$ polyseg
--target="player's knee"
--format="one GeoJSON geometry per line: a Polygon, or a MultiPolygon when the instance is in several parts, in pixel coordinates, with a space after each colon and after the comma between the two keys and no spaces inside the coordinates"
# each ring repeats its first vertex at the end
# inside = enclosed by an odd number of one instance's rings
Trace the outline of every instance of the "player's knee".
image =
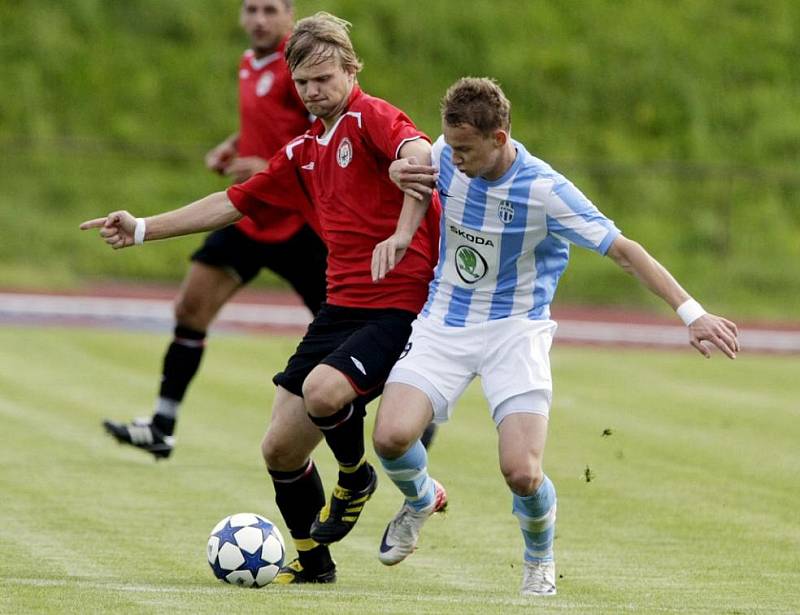
{"type": "Polygon", "coordinates": [[[376,454],[385,459],[394,459],[399,457],[409,449],[413,442],[411,434],[399,430],[384,428],[378,425],[373,432],[373,446],[376,454]]]}
{"type": "Polygon", "coordinates": [[[268,431],[262,439],[260,448],[262,456],[268,468],[271,468],[277,460],[277,449],[268,431]]]}
{"type": "Polygon", "coordinates": [[[205,312],[200,302],[182,297],[176,301],[174,308],[174,314],[176,322],[182,326],[202,331],[206,329],[208,324],[206,321],[205,312]]]}
{"type": "Polygon", "coordinates": [[[261,453],[268,469],[280,471],[290,471],[301,465],[305,460],[304,455],[298,455],[297,447],[294,447],[291,442],[284,442],[269,431],[264,436],[261,443],[261,453]]]}
{"type": "Polygon", "coordinates": [[[508,486],[513,493],[522,496],[527,496],[533,494],[542,482],[543,478],[543,474],[540,466],[532,464],[527,464],[523,466],[512,466],[502,468],[503,475],[508,486]]]}
{"type": "Polygon", "coordinates": [[[337,398],[336,392],[330,385],[327,379],[315,377],[313,374],[306,378],[303,384],[302,389],[305,406],[308,412],[314,416],[330,416],[340,409],[342,406],[341,400],[337,398]]]}

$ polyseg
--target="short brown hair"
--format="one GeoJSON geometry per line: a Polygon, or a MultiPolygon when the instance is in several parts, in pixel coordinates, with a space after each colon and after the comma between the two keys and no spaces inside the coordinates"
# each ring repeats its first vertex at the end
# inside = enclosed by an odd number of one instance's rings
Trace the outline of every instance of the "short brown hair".
{"type": "Polygon", "coordinates": [[[327,12],[319,12],[314,15],[300,20],[295,26],[286,48],[285,55],[288,66],[292,72],[312,56],[318,55],[313,64],[321,63],[335,56],[340,60],[343,69],[357,73],[364,66],[356,54],[349,36],[350,23],[327,12]]]}
{"type": "Polygon", "coordinates": [[[486,136],[497,129],[510,130],[511,114],[511,105],[497,82],[490,78],[484,78],[464,77],[449,87],[441,102],[441,111],[442,119],[447,125],[454,126],[465,124],[472,126],[486,136]]]}

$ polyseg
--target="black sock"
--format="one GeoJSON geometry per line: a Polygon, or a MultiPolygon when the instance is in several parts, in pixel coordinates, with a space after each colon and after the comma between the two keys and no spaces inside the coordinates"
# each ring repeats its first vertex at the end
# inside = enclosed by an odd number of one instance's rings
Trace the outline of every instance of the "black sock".
{"type": "Polygon", "coordinates": [[[363,402],[356,400],[332,415],[325,417],[310,417],[313,423],[319,427],[323,434],[340,467],[338,482],[340,486],[350,489],[359,489],[365,487],[369,482],[371,475],[365,462],[365,449],[363,432],[365,409],[363,402]]]}
{"type": "Polygon", "coordinates": [[[312,573],[328,571],[334,564],[327,545],[318,544],[311,549],[306,551],[298,550],[298,557],[303,569],[312,573]]]}
{"type": "Polygon", "coordinates": [[[276,503],[294,541],[300,561],[304,568],[312,570],[326,570],[333,564],[327,546],[318,544],[310,538],[310,528],[316,516],[325,503],[325,495],[321,479],[313,461],[309,460],[307,464],[296,470],[287,472],[268,470],[275,490],[276,503]]]}
{"type": "Polygon", "coordinates": [[[177,325],[174,330],[174,337],[164,357],[160,390],[161,397],[181,402],[188,386],[198,369],[204,352],[206,333],[177,325]]]}

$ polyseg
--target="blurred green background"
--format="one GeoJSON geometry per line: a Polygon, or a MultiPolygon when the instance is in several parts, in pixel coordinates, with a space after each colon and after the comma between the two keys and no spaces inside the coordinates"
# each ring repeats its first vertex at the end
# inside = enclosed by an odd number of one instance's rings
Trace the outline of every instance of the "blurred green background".
{"type": "MultiPolygon", "coordinates": [[[[325,9],[353,21],[353,40],[366,65],[359,81],[367,91],[396,103],[434,136],[438,134],[438,101],[448,85],[463,74],[498,78],[513,104],[513,135],[573,180],[627,235],[643,243],[709,309],[738,317],[797,318],[800,292],[800,120],[800,3],[790,0],[430,0],[421,3],[404,0],[296,0],[298,17],[325,9]]],[[[99,241],[76,230],[80,221],[120,207],[144,215],[175,207],[227,185],[202,167],[202,154],[236,128],[236,66],[246,40],[238,25],[239,0],[40,0],[0,4],[0,286],[62,288],[108,279],[171,281],[180,280],[199,237],[171,240],[135,251],[111,252],[99,241]]],[[[573,262],[559,290],[558,302],[620,304],[667,310],[605,259],[574,249],[573,262]]]]}

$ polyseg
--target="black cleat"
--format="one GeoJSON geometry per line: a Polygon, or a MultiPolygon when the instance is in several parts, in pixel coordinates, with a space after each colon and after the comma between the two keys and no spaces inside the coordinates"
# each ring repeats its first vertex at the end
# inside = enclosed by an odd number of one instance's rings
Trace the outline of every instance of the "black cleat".
{"type": "Polygon", "coordinates": [[[274,584],[326,583],[334,583],[336,580],[336,569],[334,561],[327,569],[314,573],[304,568],[298,558],[296,558],[288,564],[282,567],[273,581],[274,584]]]}
{"type": "Polygon", "coordinates": [[[121,444],[126,444],[143,450],[152,454],[156,460],[168,458],[174,448],[175,440],[173,436],[167,436],[149,423],[141,420],[135,420],[129,424],[122,423],[106,419],[103,423],[105,430],[121,444]]]}
{"type": "Polygon", "coordinates": [[[371,465],[367,464],[370,476],[369,482],[364,489],[357,491],[343,488],[337,484],[329,502],[318,514],[310,529],[310,537],[319,544],[328,544],[342,540],[356,524],[365,504],[377,488],[377,474],[371,465]]]}

